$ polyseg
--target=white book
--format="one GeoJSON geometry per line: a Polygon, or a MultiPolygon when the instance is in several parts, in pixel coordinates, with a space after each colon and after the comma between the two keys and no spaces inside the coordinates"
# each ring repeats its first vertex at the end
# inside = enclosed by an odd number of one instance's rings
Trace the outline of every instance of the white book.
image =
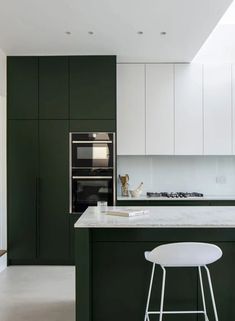
{"type": "Polygon", "coordinates": [[[149,213],[149,210],[145,209],[141,209],[137,208],[133,209],[134,208],[117,208],[113,209],[107,209],[109,210],[105,213],[108,215],[120,216],[125,217],[131,217],[145,215],[149,213]]]}

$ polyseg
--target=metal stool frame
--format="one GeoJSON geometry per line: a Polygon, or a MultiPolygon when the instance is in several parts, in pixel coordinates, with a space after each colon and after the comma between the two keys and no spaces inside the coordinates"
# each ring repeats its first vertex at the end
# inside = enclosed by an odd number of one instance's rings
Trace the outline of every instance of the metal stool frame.
{"type": "Polygon", "coordinates": [[[201,267],[205,268],[207,275],[212,303],[214,312],[215,320],[215,321],[219,321],[218,318],[217,310],[214,295],[211,278],[209,270],[207,266],[205,265],[201,266],[197,266],[199,275],[200,284],[202,299],[203,306],[203,310],[195,311],[165,311],[163,310],[164,300],[165,289],[166,271],[166,267],[161,265],[160,265],[163,271],[162,283],[161,294],[160,307],[160,311],[149,311],[149,306],[151,295],[152,287],[154,276],[156,263],[153,263],[152,271],[151,276],[148,294],[146,307],[144,321],[150,321],[149,315],[158,314],[159,314],[159,321],[162,321],[162,318],[164,314],[204,314],[205,318],[205,321],[209,321],[207,314],[205,297],[204,292],[203,282],[201,270],[201,267]]]}

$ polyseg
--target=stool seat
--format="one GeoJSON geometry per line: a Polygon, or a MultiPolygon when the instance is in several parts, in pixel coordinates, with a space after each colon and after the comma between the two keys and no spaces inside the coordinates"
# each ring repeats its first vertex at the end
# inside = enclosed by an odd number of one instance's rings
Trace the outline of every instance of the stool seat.
{"type": "Polygon", "coordinates": [[[204,266],[212,263],[216,261],[221,258],[222,254],[221,249],[217,246],[213,244],[206,243],[188,242],[184,242],[180,243],[174,243],[161,245],[149,252],[145,252],[145,256],[146,260],[159,265],[169,267],[187,267],[204,266]]]}

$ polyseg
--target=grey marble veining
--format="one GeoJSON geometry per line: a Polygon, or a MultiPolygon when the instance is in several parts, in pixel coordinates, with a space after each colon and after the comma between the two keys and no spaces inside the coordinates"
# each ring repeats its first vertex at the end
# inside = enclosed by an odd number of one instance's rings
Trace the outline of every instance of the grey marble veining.
{"type": "MultiPolygon", "coordinates": [[[[155,207],[151,206],[149,207],[137,207],[140,208],[144,208],[149,210],[148,214],[142,216],[130,217],[111,216],[104,213],[100,213],[96,207],[89,207],[83,214],[75,224],[75,228],[193,228],[219,228],[217,227],[226,228],[235,228],[235,206],[160,206],[155,207]]],[[[114,207],[110,207],[112,210],[114,207]]]]}

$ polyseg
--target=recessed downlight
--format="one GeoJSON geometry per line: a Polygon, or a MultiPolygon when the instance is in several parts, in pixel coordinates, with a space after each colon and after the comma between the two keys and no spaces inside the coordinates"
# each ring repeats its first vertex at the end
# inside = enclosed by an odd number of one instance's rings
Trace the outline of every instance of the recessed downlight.
{"type": "Polygon", "coordinates": [[[164,31],[163,31],[159,33],[161,34],[159,35],[166,35],[168,33],[164,31]]]}
{"type": "Polygon", "coordinates": [[[143,31],[138,31],[137,34],[139,35],[143,35],[143,31]]]}
{"type": "Polygon", "coordinates": [[[67,35],[71,35],[71,32],[69,31],[65,31],[66,36],[67,35]]]}
{"type": "Polygon", "coordinates": [[[90,35],[94,35],[94,32],[92,31],[88,31],[89,36],[90,35]]]}

